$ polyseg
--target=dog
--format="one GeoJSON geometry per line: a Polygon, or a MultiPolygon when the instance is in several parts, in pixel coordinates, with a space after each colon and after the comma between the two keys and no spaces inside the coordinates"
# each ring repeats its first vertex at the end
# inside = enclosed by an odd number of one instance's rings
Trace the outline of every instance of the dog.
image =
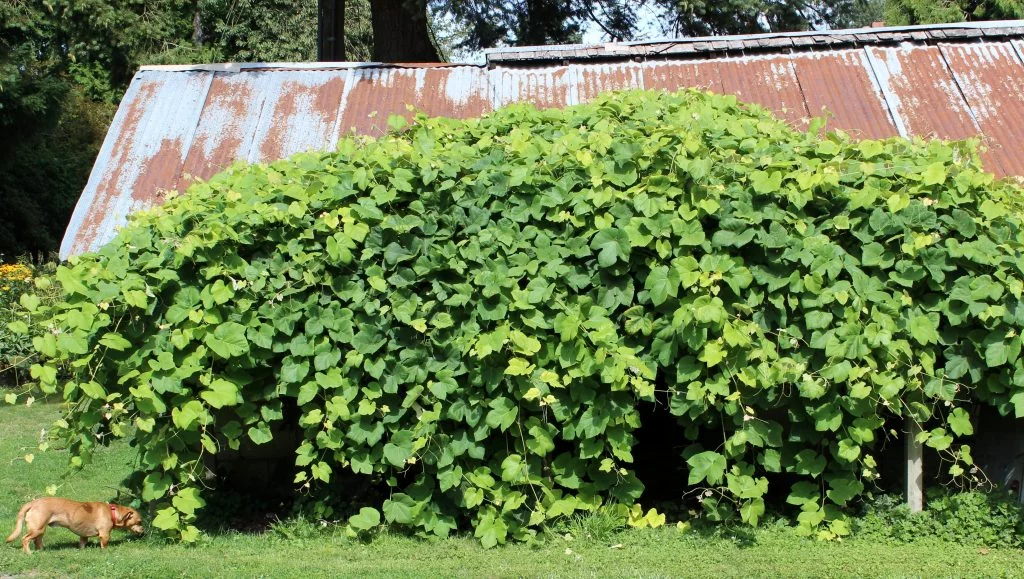
{"type": "Polygon", "coordinates": [[[66,528],[79,536],[79,548],[85,547],[89,537],[98,536],[101,549],[105,549],[109,541],[111,530],[115,528],[126,529],[136,534],[144,533],[141,516],[135,509],[114,504],[99,502],[81,502],[57,497],[44,497],[29,502],[22,506],[17,516],[15,528],[5,541],[10,544],[19,536],[25,523],[28,530],[22,539],[23,550],[30,555],[29,543],[34,542],[36,550],[42,550],[42,538],[47,526],[58,526],[66,528]]]}

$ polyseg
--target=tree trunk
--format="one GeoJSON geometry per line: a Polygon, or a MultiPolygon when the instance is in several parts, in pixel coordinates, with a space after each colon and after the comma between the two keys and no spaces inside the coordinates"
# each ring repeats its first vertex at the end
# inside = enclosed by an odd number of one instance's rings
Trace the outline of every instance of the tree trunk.
{"type": "Polygon", "coordinates": [[[427,23],[426,4],[425,0],[370,0],[372,26],[374,39],[373,60],[381,62],[436,62],[440,60],[438,53],[432,42],[427,23]]]}
{"type": "Polygon", "coordinates": [[[318,0],[318,61],[331,61],[338,62],[347,60],[345,53],[344,31],[345,27],[345,0],[318,0]]]}
{"type": "Polygon", "coordinates": [[[193,44],[197,47],[201,47],[203,43],[203,34],[201,18],[201,12],[199,4],[197,2],[193,17],[193,31],[192,38],[193,44]]]}

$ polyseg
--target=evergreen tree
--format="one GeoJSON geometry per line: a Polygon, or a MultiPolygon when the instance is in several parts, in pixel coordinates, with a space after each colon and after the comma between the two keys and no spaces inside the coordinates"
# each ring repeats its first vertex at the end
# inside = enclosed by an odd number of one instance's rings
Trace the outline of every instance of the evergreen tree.
{"type": "Polygon", "coordinates": [[[1020,0],[884,0],[884,18],[888,25],[912,25],[950,22],[1018,19],[1024,18],[1024,1],[1020,0]]]}

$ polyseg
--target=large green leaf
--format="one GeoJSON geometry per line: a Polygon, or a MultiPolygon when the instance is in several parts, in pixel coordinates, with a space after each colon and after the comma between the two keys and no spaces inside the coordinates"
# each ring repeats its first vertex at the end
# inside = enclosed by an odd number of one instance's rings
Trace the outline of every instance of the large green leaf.
{"type": "Polygon", "coordinates": [[[363,507],[357,514],[350,517],[348,521],[350,526],[358,531],[366,531],[380,525],[380,512],[376,509],[369,507],[363,507]]]}
{"type": "Polygon", "coordinates": [[[716,485],[722,482],[726,467],[726,458],[719,453],[712,451],[705,451],[694,455],[687,459],[687,463],[690,468],[688,478],[688,485],[694,485],[705,481],[711,485],[716,485]]]}
{"type": "Polygon", "coordinates": [[[211,334],[207,334],[204,338],[204,343],[217,355],[225,359],[243,355],[249,351],[249,343],[246,337],[246,327],[236,322],[226,322],[217,326],[211,334]]]}
{"type": "Polygon", "coordinates": [[[392,465],[400,467],[404,466],[409,459],[413,456],[413,437],[411,432],[407,431],[400,431],[394,435],[384,447],[383,451],[385,459],[392,465]]]}
{"type": "Polygon", "coordinates": [[[659,305],[665,302],[668,298],[677,296],[681,280],[678,271],[674,268],[670,268],[666,266],[657,266],[651,270],[645,281],[644,286],[648,291],[654,305],[659,305]]]}
{"type": "Polygon", "coordinates": [[[386,521],[390,523],[401,524],[407,525],[412,523],[414,518],[413,512],[417,505],[415,500],[407,494],[401,493],[396,493],[389,499],[384,501],[382,509],[386,521]]]}
{"type": "Polygon", "coordinates": [[[209,389],[202,392],[199,396],[208,403],[213,408],[222,408],[226,406],[231,406],[241,402],[238,386],[227,380],[217,378],[211,382],[209,389]]]}
{"type": "Polygon", "coordinates": [[[625,231],[613,227],[598,231],[591,240],[590,247],[598,252],[598,264],[602,267],[609,267],[621,260],[628,260],[631,252],[631,248],[628,235],[625,231]]]}

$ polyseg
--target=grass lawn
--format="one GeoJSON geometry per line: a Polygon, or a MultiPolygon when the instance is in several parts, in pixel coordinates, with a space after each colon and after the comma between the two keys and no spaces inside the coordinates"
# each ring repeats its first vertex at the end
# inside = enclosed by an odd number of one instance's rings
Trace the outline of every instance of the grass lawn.
{"type": "MultiPolygon", "coordinates": [[[[106,553],[94,545],[79,551],[76,536],[61,528],[47,530],[44,551],[27,557],[16,545],[0,545],[0,579],[15,577],[309,577],[316,573],[332,576],[677,576],[698,577],[751,576],[1024,576],[1024,551],[929,544],[883,546],[853,539],[838,543],[823,543],[796,537],[791,529],[774,527],[712,535],[668,529],[621,531],[605,541],[568,540],[554,535],[533,545],[513,544],[486,551],[469,537],[430,541],[383,534],[366,543],[346,539],[334,526],[319,530],[308,524],[293,524],[294,534],[271,532],[261,535],[231,533],[209,536],[196,546],[169,545],[151,537],[133,538],[117,533],[106,553]]],[[[39,403],[29,407],[0,407],[0,536],[7,537],[21,503],[44,494],[48,484],[60,484],[59,495],[80,500],[108,500],[132,463],[132,451],[124,444],[99,452],[93,464],[74,477],[61,481],[67,456],[60,451],[38,452],[39,433],[57,417],[57,406],[39,403]],[[31,465],[22,458],[29,452],[36,454],[31,465]]]]}

